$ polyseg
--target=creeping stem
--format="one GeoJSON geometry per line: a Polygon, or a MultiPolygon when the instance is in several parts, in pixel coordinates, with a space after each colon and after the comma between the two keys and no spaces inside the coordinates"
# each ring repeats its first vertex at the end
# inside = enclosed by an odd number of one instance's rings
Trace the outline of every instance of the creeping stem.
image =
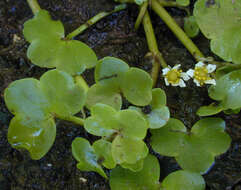
{"type": "Polygon", "coordinates": [[[34,15],[41,9],[37,1],[38,0],[27,0],[28,4],[32,11],[34,15]]]}
{"type": "Polygon", "coordinates": [[[75,124],[82,126],[84,125],[84,119],[74,116],[65,116],[67,117],[57,115],[56,117],[59,119],[66,120],[64,121],[69,121],[75,124]]]}
{"type": "Polygon", "coordinates": [[[160,17],[168,26],[176,36],[183,44],[197,61],[198,61],[205,56],[202,53],[192,41],[178,25],[165,9],[164,9],[158,1],[159,0],[152,0],[152,8],[160,17]]]}
{"type": "Polygon", "coordinates": [[[151,21],[148,11],[146,11],[146,12],[143,19],[143,24],[146,36],[149,49],[151,52],[154,59],[153,65],[151,73],[151,76],[153,80],[153,86],[155,86],[158,76],[160,68],[161,65],[163,68],[167,67],[167,65],[162,55],[158,49],[158,47],[154,32],[151,21]]]}
{"type": "Polygon", "coordinates": [[[114,10],[109,12],[102,12],[98,14],[90,19],[84,24],[80,26],[75,30],[69,34],[67,35],[67,39],[71,39],[76,36],[80,34],[87,29],[87,28],[96,23],[105,17],[111,14],[122,10],[126,8],[126,4],[123,4],[116,6],[114,10]]]}

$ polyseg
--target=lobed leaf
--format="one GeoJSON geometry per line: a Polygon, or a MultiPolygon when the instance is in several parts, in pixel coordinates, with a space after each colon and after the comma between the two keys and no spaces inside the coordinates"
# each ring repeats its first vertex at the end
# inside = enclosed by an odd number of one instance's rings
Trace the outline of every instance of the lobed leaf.
{"type": "Polygon", "coordinates": [[[159,190],[160,188],[159,180],[160,174],[160,169],[158,161],[154,156],[150,155],[149,155],[145,158],[142,171],[137,172],[133,172],[129,170],[121,168],[122,167],[117,167],[112,170],[110,176],[110,186],[112,190],[146,190],[144,189],[153,190],[159,190]]]}
{"type": "Polygon", "coordinates": [[[191,172],[190,171],[180,170],[179,170],[168,175],[163,181],[161,185],[161,189],[159,190],[204,190],[205,188],[205,182],[203,178],[200,174],[191,172]]]}
{"type": "Polygon", "coordinates": [[[223,112],[223,108],[221,104],[211,103],[210,105],[206,106],[202,106],[198,109],[197,114],[197,115],[202,116],[207,116],[214,115],[221,112],[222,110],[223,112]]]}
{"type": "Polygon", "coordinates": [[[227,133],[224,132],[225,124],[223,120],[218,118],[206,118],[198,121],[192,128],[190,134],[186,132],[186,127],[178,120],[174,119],[170,119],[167,124],[163,127],[157,130],[152,130],[151,145],[154,150],[155,151],[162,155],[169,156],[174,156],[177,161],[182,168],[193,172],[200,173],[205,173],[211,166],[214,162],[214,157],[225,152],[229,148],[231,140],[227,133]]]}
{"type": "Polygon", "coordinates": [[[101,166],[98,163],[98,158],[96,154],[94,149],[91,146],[87,140],[83,138],[77,137],[72,143],[72,153],[75,159],[78,161],[77,168],[81,170],[82,171],[94,171],[98,173],[105,178],[108,178],[105,173],[101,166]]]}

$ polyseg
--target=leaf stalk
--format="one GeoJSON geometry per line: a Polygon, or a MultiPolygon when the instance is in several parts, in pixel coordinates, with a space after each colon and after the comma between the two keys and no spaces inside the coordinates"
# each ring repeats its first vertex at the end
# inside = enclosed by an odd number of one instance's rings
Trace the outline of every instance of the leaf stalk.
{"type": "Polygon", "coordinates": [[[32,11],[34,15],[37,14],[38,11],[42,9],[40,7],[37,0],[27,0],[27,2],[32,11]]]}

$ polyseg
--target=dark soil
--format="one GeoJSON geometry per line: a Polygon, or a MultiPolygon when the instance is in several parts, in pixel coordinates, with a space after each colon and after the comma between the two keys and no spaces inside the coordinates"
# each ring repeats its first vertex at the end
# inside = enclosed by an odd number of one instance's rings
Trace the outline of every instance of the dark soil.
{"type": "MultiPolygon", "coordinates": [[[[76,163],[71,154],[71,143],[74,138],[80,136],[87,138],[92,142],[95,138],[88,134],[81,128],[70,123],[61,121],[57,121],[57,136],[54,144],[50,151],[45,157],[38,161],[31,160],[26,152],[13,149],[7,141],[7,136],[8,124],[12,117],[5,106],[3,98],[3,91],[12,81],[23,78],[30,77],[39,78],[46,70],[33,65],[29,61],[26,56],[26,52],[28,44],[24,39],[22,33],[23,23],[33,16],[25,0],[0,0],[0,90],[1,94],[0,101],[0,190],[73,190],[77,189],[86,190],[110,190],[108,182],[97,174],[92,172],[80,172],[76,167],[76,163]],[[84,177],[87,181],[83,180],[84,177]]],[[[147,60],[143,58],[148,51],[144,33],[142,27],[137,33],[132,29],[138,12],[137,6],[129,6],[128,9],[107,17],[76,38],[86,43],[94,49],[99,58],[106,56],[113,56],[121,58],[133,66],[139,67],[147,71],[150,71],[150,64],[147,60]]],[[[204,175],[207,185],[207,190],[240,190],[241,188],[241,115],[229,115],[219,114],[225,120],[227,125],[227,131],[232,138],[232,144],[229,150],[224,154],[216,158],[216,163],[208,173],[204,175]]],[[[114,3],[110,0],[39,0],[41,7],[48,10],[55,19],[60,19],[64,24],[66,29],[66,33],[70,32],[91,17],[102,11],[113,9],[114,3]]],[[[197,88],[190,82],[189,87],[183,89],[171,87],[166,87],[162,79],[159,80],[157,86],[162,88],[167,92],[168,102],[172,116],[180,119],[185,123],[187,127],[191,127],[196,121],[200,119],[195,113],[198,108],[203,104],[208,104],[210,100],[207,95],[207,88],[197,88]]],[[[196,63],[191,56],[160,19],[153,12],[151,15],[158,40],[159,47],[169,65],[182,64],[184,70],[196,63]]],[[[173,158],[162,157],[158,156],[161,167],[161,180],[171,172],[177,170],[178,166],[173,158]]],[[[210,55],[209,47],[209,43],[201,35],[193,40],[200,48],[206,56],[210,55]]],[[[177,9],[171,8],[169,11],[181,25],[185,13],[177,9]]],[[[93,70],[86,71],[84,75],[90,85],[93,83],[93,70]]]]}

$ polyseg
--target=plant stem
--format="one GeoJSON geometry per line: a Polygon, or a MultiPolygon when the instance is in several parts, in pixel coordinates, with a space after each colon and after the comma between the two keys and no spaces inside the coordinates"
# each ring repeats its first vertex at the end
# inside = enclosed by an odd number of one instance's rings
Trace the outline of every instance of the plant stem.
{"type": "Polygon", "coordinates": [[[40,10],[42,9],[40,7],[37,0],[27,0],[28,4],[32,11],[34,15],[40,10]]]}
{"type": "Polygon", "coordinates": [[[139,27],[142,22],[144,16],[146,11],[147,11],[148,3],[149,2],[147,2],[143,3],[140,7],[140,9],[135,25],[135,30],[138,30],[139,27]]]}
{"type": "Polygon", "coordinates": [[[68,117],[61,116],[57,116],[58,119],[63,119],[61,120],[69,121],[75,124],[83,126],[84,124],[84,119],[74,116],[66,116],[68,117]]]}
{"type": "Polygon", "coordinates": [[[151,52],[153,56],[154,60],[152,70],[151,72],[151,76],[153,80],[153,87],[156,84],[160,68],[161,65],[163,68],[167,67],[167,65],[163,57],[158,48],[158,47],[152,24],[151,21],[148,11],[146,11],[146,12],[143,19],[143,24],[146,36],[149,49],[151,52]]]}
{"type": "Polygon", "coordinates": [[[71,39],[75,37],[80,34],[88,28],[102,19],[107,16],[111,14],[122,10],[126,8],[127,7],[126,4],[122,4],[117,6],[116,6],[114,10],[109,12],[102,12],[98,14],[90,19],[84,24],[83,24],[75,30],[69,34],[68,34],[66,38],[69,39],[71,39]]]}
{"type": "Polygon", "coordinates": [[[200,58],[204,58],[204,56],[200,50],[198,48],[192,41],[178,25],[165,9],[163,8],[157,0],[152,0],[152,8],[160,17],[168,26],[173,32],[176,36],[183,44],[197,61],[201,60],[200,59],[200,58]]]}

